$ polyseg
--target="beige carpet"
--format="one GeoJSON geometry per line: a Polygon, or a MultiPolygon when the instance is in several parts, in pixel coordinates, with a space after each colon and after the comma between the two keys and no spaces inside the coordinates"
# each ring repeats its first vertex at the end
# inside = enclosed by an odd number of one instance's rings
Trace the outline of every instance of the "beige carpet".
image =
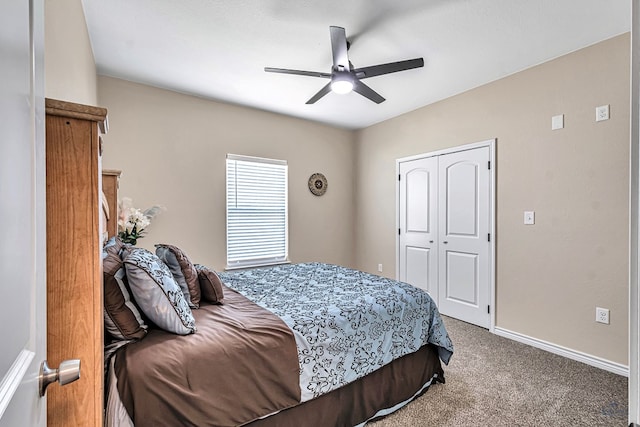
{"type": "Polygon", "coordinates": [[[446,383],[434,385],[423,395],[405,407],[383,419],[367,424],[374,427],[423,426],[550,426],[554,427],[573,426],[627,426],[627,378],[491,334],[486,330],[445,316],[445,324],[454,344],[454,355],[449,365],[444,367],[446,383]]]}

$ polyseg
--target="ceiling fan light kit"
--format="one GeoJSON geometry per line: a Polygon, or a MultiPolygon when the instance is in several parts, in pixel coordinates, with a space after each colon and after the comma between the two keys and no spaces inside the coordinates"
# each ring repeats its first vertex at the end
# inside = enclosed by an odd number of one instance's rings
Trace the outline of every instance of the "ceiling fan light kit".
{"type": "Polygon", "coordinates": [[[383,64],[361,68],[354,68],[348,58],[348,50],[350,46],[347,42],[345,29],[341,27],[331,26],[330,33],[333,63],[330,73],[325,73],[309,71],[264,67],[267,72],[325,78],[329,78],[330,82],[305,103],[313,104],[331,91],[340,94],[344,94],[354,91],[359,94],[378,104],[385,101],[383,97],[360,80],[367,78],[417,68],[424,66],[424,59],[420,58],[383,64]]]}
{"type": "Polygon", "coordinates": [[[331,83],[331,90],[338,94],[345,94],[349,93],[353,90],[354,86],[352,78],[348,72],[340,72],[332,76],[331,83]]]}

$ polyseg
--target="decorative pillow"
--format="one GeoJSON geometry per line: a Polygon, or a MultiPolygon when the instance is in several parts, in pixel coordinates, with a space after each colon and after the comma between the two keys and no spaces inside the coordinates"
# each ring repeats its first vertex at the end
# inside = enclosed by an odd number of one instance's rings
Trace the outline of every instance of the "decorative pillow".
{"type": "Polygon", "coordinates": [[[122,250],[125,245],[122,241],[119,236],[113,236],[107,240],[103,247],[103,259],[110,253],[117,255],[119,257],[122,250]]]}
{"type": "Polygon", "coordinates": [[[146,335],[148,327],[145,323],[139,309],[131,298],[125,268],[118,254],[119,251],[112,245],[112,250],[107,250],[103,251],[104,317],[105,328],[109,334],[119,340],[141,339],[146,335]]]}
{"type": "Polygon", "coordinates": [[[195,322],[190,308],[179,286],[176,282],[167,266],[155,255],[145,249],[133,247],[128,253],[123,261],[125,266],[128,280],[133,296],[145,315],[159,327],[169,332],[184,335],[196,332],[195,322]]]}
{"type": "Polygon", "coordinates": [[[156,244],[156,254],[169,268],[174,278],[182,290],[184,296],[191,308],[198,308],[201,297],[201,292],[196,271],[193,265],[185,253],[180,249],[172,245],[160,244],[156,244]]]}
{"type": "Polygon", "coordinates": [[[196,264],[195,268],[198,274],[198,278],[203,300],[213,303],[221,304],[224,297],[223,294],[222,282],[216,272],[202,265],[196,264]]]}

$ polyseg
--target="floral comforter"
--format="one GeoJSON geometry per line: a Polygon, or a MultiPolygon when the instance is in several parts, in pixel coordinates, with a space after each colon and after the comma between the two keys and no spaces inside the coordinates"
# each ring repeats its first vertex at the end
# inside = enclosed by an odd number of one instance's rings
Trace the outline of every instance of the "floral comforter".
{"type": "Polygon", "coordinates": [[[339,266],[320,263],[304,263],[232,272],[218,273],[223,282],[257,304],[279,316],[293,331],[297,345],[300,370],[301,401],[305,401],[338,388],[370,373],[397,358],[416,351],[425,344],[432,344],[438,347],[440,359],[447,365],[453,352],[453,346],[434,302],[426,292],[407,284],[339,266]]]}

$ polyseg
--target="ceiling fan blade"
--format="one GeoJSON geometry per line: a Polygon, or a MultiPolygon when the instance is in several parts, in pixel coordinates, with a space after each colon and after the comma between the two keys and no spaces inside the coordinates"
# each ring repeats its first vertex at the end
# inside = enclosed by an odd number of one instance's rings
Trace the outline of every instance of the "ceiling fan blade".
{"type": "Polygon", "coordinates": [[[343,67],[346,72],[350,70],[347,48],[347,43],[345,29],[341,27],[334,26],[330,26],[330,32],[333,62],[333,68],[343,67]]]}
{"type": "Polygon", "coordinates": [[[307,104],[313,104],[324,96],[328,93],[331,92],[331,83],[329,83],[326,85],[318,92],[311,98],[305,103],[307,104]]]}
{"type": "Polygon", "coordinates": [[[316,77],[327,78],[331,78],[331,73],[326,73],[310,71],[297,70],[266,67],[265,66],[264,71],[267,72],[298,75],[316,77]]]}
{"type": "Polygon", "coordinates": [[[353,71],[357,78],[362,79],[387,74],[407,70],[422,67],[424,66],[424,62],[423,58],[417,58],[415,59],[407,60],[361,68],[355,69],[353,71]]]}
{"type": "Polygon", "coordinates": [[[380,95],[368,86],[356,79],[354,82],[353,92],[354,91],[376,103],[379,104],[385,101],[385,98],[380,95]]]}

